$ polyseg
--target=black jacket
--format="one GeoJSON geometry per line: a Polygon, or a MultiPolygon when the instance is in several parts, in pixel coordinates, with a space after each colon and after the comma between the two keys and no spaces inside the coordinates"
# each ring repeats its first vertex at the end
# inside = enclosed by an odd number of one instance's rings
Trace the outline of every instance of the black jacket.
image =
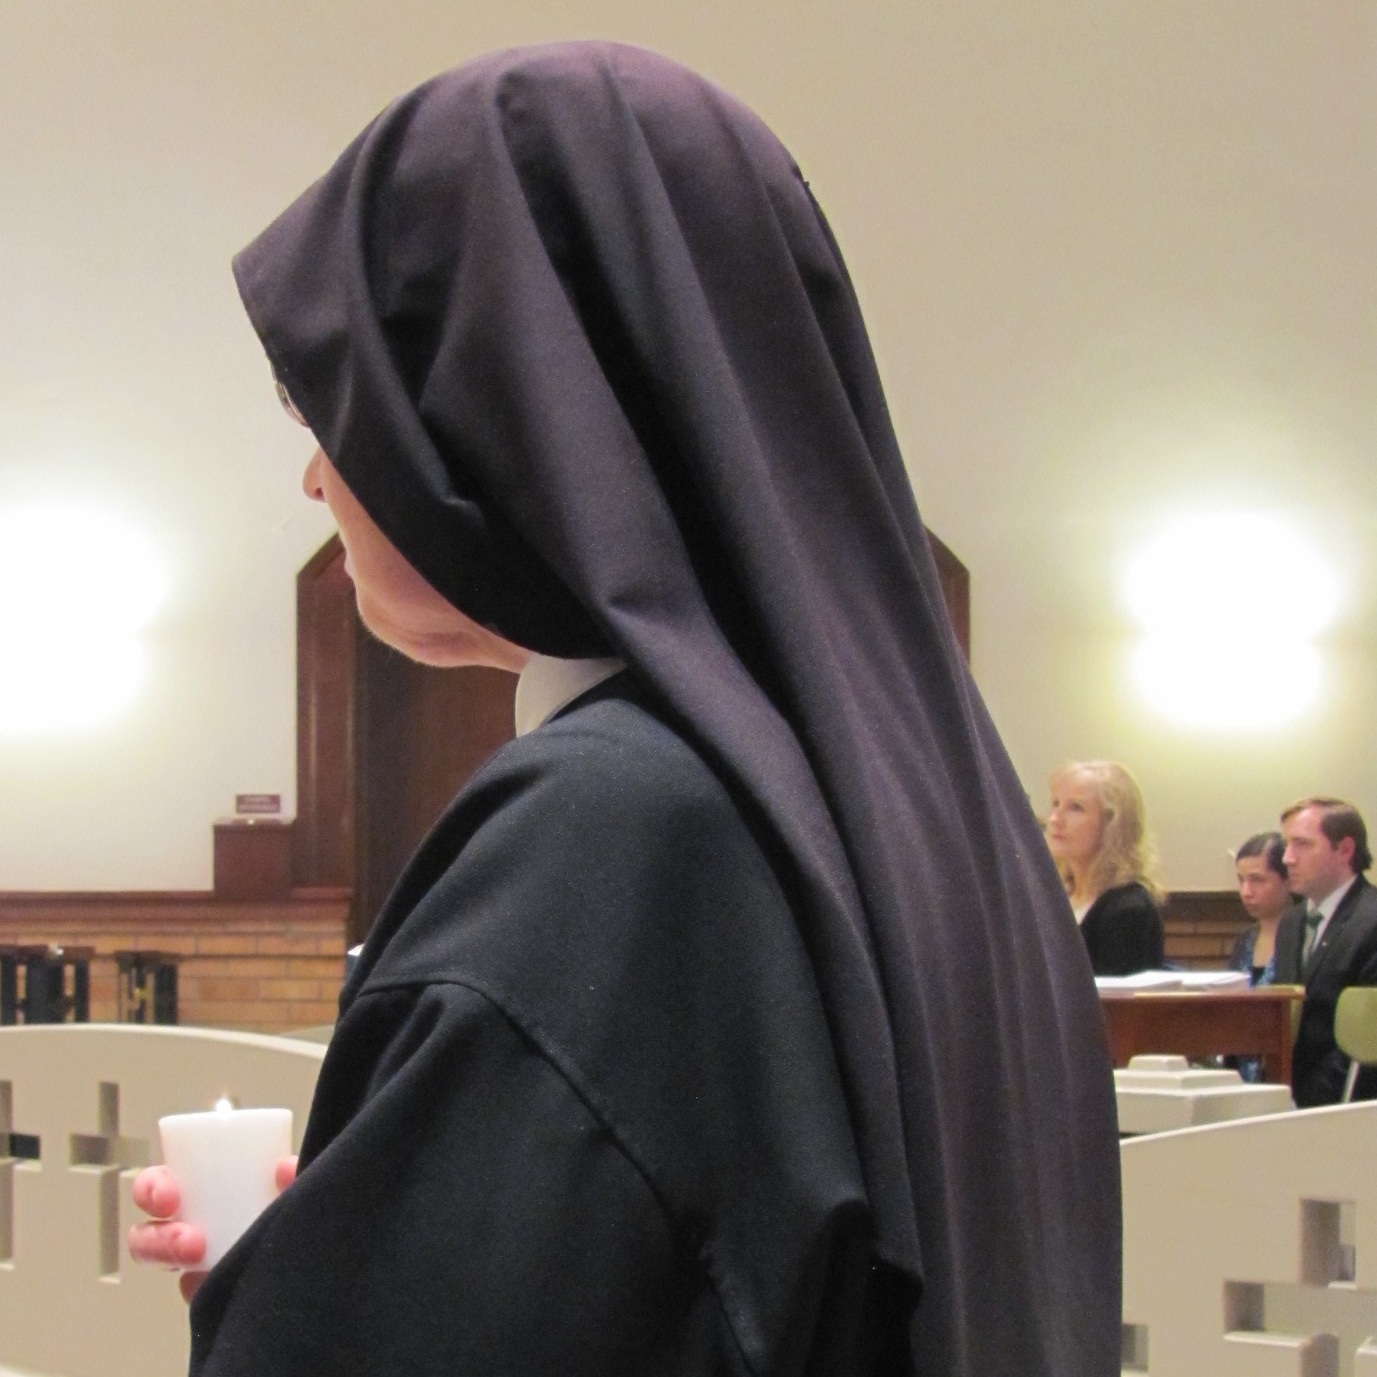
{"type": "MultiPolygon", "coordinates": [[[[1282,918],[1277,935],[1277,982],[1304,983],[1306,990],[1294,1051],[1292,1085],[1296,1105],[1301,1108],[1337,1103],[1341,1096],[1349,1062],[1334,1041],[1334,1017],[1339,994],[1350,985],[1377,985],[1377,889],[1360,875],[1327,924],[1306,973],[1300,962],[1304,939],[1304,909],[1300,906],[1282,918]]],[[[1359,1075],[1354,1098],[1377,1099],[1377,1071],[1368,1070],[1359,1075]]]]}
{"type": "Polygon", "coordinates": [[[1301,955],[1303,940],[1303,925],[1307,904],[1302,900],[1296,900],[1284,911],[1278,923],[1275,939],[1274,962],[1274,984],[1302,984],[1301,955]]]}
{"type": "Polygon", "coordinates": [[[304,1138],[299,1177],[210,1274],[192,1308],[193,1377],[409,1373],[561,1377],[871,1372],[871,1215],[817,985],[771,857],[722,783],[681,738],[609,684],[542,729],[508,745],[465,788],[402,876],[346,987],[304,1138]]]}
{"type": "Polygon", "coordinates": [[[1096,976],[1121,976],[1161,967],[1164,963],[1164,931],[1160,907],[1148,889],[1135,881],[1105,891],[1094,902],[1081,923],[1081,930],[1096,976]]]}

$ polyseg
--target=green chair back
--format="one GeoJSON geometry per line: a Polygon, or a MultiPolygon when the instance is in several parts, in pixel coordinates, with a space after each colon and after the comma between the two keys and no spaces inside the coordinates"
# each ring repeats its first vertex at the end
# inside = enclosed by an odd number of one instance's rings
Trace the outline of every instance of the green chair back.
{"type": "Polygon", "coordinates": [[[1377,987],[1355,987],[1344,988],[1338,999],[1335,1018],[1335,1040],[1340,1049],[1353,1060],[1364,1065],[1377,1064],[1377,987]]]}

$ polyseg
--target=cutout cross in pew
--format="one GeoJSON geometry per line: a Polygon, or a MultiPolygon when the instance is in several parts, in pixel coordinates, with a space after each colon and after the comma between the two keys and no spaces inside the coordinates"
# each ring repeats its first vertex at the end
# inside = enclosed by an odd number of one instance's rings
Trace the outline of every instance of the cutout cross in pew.
{"type": "Polygon", "coordinates": [[[70,1134],[69,1160],[72,1170],[100,1172],[99,1270],[102,1277],[117,1277],[120,1269],[121,1237],[119,1214],[119,1182],[122,1171],[148,1166],[151,1147],[146,1139],[121,1136],[119,1126],[119,1087],[117,1083],[100,1082],[98,1087],[97,1134],[70,1134]]]}
{"type": "Polygon", "coordinates": [[[14,1202],[14,1173],[19,1163],[25,1161],[38,1162],[41,1146],[38,1136],[13,1131],[13,1087],[11,1081],[0,1081],[0,1263],[9,1263],[13,1258],[14,1202]]]}
{"type": "Polygon", "coordinates": [[[1377,1291],[1359,1288],[1356,1282],[1358,1260],[1355,1247],[1355,1210],[1353,1201],[1302,1199],[1300,1203],[1301,1274],[1299,1282],[1259,1281],[1225,1281],[1223,1324],[1226,1341],[1264,1346],[1306,1344],[1304,1371],[1317,1377],[1353,1377],[1358,1370],[1367,1374],[1377,1327],[1377,1291]]]}

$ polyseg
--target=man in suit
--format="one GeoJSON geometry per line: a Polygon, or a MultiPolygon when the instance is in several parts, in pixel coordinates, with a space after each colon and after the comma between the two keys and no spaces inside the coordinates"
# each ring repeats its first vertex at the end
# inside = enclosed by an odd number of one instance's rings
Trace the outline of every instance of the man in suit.
{"type": "MultiPolygon", "coordinates": [[[[1290,888],[1307,902],[1282,918],[1277,934],[1276,981],[1304,983],[1306,991],[1294,1051],[1292,1086],[1298,1108],[1336,1103],[1340,1100],[1349,1062],[1334,1041],[1334,1015],[1339,993],[1350,985],[1377,985],[1377,889],[1363,877],[1372,860],[1363,819],[1352,805],[1337,799],[1318,797],[1301,800],[1282,813],[1281,824],[1286,843],[1284,857],[1290,888]]],[[[1354,1098],[1377,1098],[1377,1071],[1369,1070],[1359,1075],[1354,1098]]]]}

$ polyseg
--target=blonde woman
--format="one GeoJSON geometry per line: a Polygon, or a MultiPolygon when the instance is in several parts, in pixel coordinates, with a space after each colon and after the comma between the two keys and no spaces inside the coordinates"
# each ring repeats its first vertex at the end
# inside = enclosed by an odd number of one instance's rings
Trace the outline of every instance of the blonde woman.
{"type": "Polygon", "coordinates": [[[1060,870],[1096,975],[1127,975],[1164,965],[1164,932],[1157,887],[1149,877],[1150,845],[1146,836],[1144,803],[1138,784],[1124,766],[1112,761],[1071,762],[1054,773],[1051,780],[1051,806],[1046,829],[1049,846],[1060,870]]]}

